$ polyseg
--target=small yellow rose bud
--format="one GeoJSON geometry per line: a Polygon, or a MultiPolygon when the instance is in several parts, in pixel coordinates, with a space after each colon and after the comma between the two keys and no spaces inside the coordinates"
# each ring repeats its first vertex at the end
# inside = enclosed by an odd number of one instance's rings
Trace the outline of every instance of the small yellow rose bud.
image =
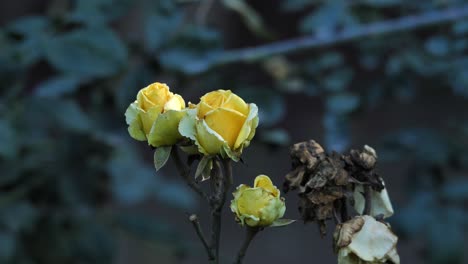
{"type": "Polygon", "coordinates": [[[155,147],[166,146],[175,144],[181,137],[178,131],[178,126],[180,121],[185,114],[185,111],[181,111],[185,108],[185,102],[182,97],[169,91],[169,87],[165,84],[156,82],[140,90],[137,95],[137,100],[130,105],[125,113],[126,121],[129,126],[128,130],[130,135],[136,140],[145,141],[147,140],[149,144],[155,147]]]}
{"type": "Polygon", "coordinates": [[[200,152],[206,155],[213,155],[220,154],[224,157],[228,156],[232,159],[238,161],[243,148],[247,147],[254,136],[256,128],[258,124],[258,108],[254,103],[248,104],[241,98],[229,90],[218,90],[206,94],[200,98],[200,101],[198,105],[189,104],[190,109],[187,115],[181,122],[179,128],[179,132],[183,135],[194,140],[200,152]]]}
{"type": "Polygon", "coordinates": [[[266,227],[272,225],[273,223],[284,215],[286,209],[284,199],[280,197],[280,191],[273,184],[269,177],[265,175],[258,175],[255,180],[253,188],[243,184],[239,186],[233,194],[235,198],[231,201],[231,205],[230,207],[233,213],[235,213],[237,219],[240,223],[242,225],[246,224],[251,227],[266,227]]]}

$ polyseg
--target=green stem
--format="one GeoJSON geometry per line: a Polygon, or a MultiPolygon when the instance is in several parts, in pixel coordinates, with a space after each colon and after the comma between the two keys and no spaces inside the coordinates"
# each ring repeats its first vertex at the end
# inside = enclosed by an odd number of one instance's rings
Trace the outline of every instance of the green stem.
{"type": "Polygon", "coordinates": [[[251,242],[256,235],[260,230],[260,228],[254,227],[248,227],[247,225],[246,230],[246,236],[244,241],[239,251],[236,259],[234,263],[237,264],[241,264],[246,254],[246,252],[251,242]]]}

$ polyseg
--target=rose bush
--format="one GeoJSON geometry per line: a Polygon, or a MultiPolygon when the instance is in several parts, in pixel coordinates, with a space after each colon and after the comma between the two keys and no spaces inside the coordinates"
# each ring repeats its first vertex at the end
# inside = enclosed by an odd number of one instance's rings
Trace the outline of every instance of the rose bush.
{"type": "Polygon", "coordinates": [[[233,194],[234,198],[231,202],[231,211],[236,214],[236,218],[242,226],[245,224],[251,227],[264,227],[269,226],[284,215],[286,209],[284,199],[280,197],[280,192],[267,175],[258,175],[255,179],[253,188],[243,184],[239,186],[233,194]]]}
{"type": "Polygon", "coordinates": [[[258,116],[258,109],[256,105],[252,103],[248,104],[241,98],[229,90],[217,90],[206,94],[200,98],[200,102],[196,105],[190,105],[191,109],[187,111],[187,115],[182,119],[179,128],[179,133],[193,140],[197,146],[200,153],[207,155],[214,155],[219,154],[224,157],[229,157],[234,160],[238,161],[243,148],[247,147],[254,136],[259,121],[258,116]]]}
{"type": "Polygon", "coordinates": [[[136,101],[129,106],[125,114],[126,118],[126,123],[129,125],[128,130],[132,138],[141,141],[148,141],[148,144],[156,147],[173,145],[182,137],[178,131],[178,126],[180,121],[185,114],[185,101],[180,95],[170,92],[169,87],[165,84],[156,82],[147,86],[138,92],[136,101]]]}

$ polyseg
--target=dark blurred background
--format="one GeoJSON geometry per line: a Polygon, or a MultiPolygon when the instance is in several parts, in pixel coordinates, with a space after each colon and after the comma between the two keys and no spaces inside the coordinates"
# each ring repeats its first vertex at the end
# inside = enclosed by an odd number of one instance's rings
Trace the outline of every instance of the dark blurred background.
{"type": "MultiPolygon", "coordinates": [[[[452,0],[405,1],[401,0],[350,0],[346,1],[292,0],[287,1],[207,0],[21,0],[1,2],[0,11],[0,264],[206,263],[204,252],[186,217],[186,213],[198,213],[205,228],[209,220],[206,205],[197,199],[179,178],[171,162],[157,174],[152,163],[152,152],[145,143],[133,141],[127,133],[123,113],[140,89],[154,81],[166,82],[176,92],[195,103],[205,92],[216,89],[231,89],[260,108],[260,126],[252,145],[244,153],[245,164],[235,164],[235,185],[252,182],[259,173],[269,174],[279,187],[290,167],[288,145],[313,138],[329,150],[343,151],[367,144],[375,148],[379,156],[379,171],[386,181],[396,212],[389,220],[400,238],[399,250],[403,263],[467,263],[468,181],[468,1],[452,0]]],[[[261,232],[250,248],[245,263],[336,263],[330,235],[321,240],[316,224],[296,223],[288,227],[261,232]]],[[[226,207],[223,224],[222,245],[223,263],[229,263],[243,239],[243,233],[226,207]]],[[[288,192],[286,218],[299,219],[296,194],[288,192]]]]}

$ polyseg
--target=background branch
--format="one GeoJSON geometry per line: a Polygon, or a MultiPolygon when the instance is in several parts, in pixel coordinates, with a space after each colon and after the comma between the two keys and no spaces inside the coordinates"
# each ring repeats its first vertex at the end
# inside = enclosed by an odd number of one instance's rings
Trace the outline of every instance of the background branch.
{"type": "Polygon", "coordinates": [[[301,51],[313,48],[336,44],[361,38],[377,35],[413,30],[421,27],[453,21],[468,16],[468,4],[461,6],[438,11],[429,11],[421,14],[408,16],[397,19],[374,23],[346,29],[334,35],[318,38],[314,36],[309,36],[268,44],[261,46],[236,50],[221,52],[205,58],[204,60],[194,61],[185,65],[184,70],[187,74],[199,74],[218,66],[238,62],[249,62],[256,61],[271,56],[301,51]]]}

